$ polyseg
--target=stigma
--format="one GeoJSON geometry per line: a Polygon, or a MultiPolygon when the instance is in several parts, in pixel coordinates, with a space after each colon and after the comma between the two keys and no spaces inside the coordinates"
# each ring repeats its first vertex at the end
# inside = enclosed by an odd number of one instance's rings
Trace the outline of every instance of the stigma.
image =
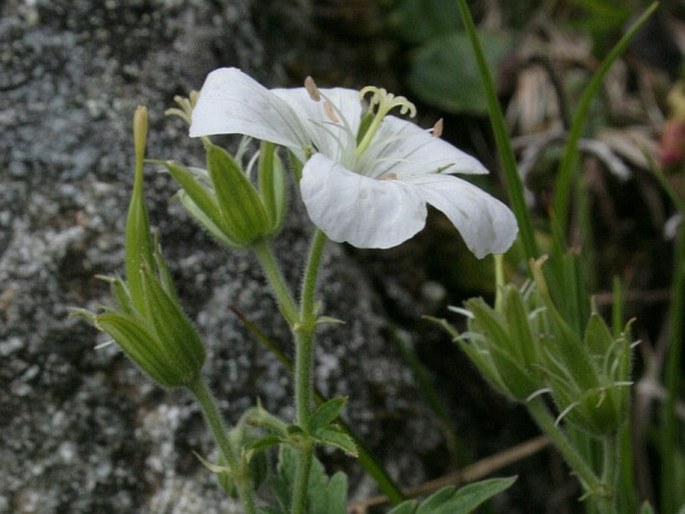
{"type": "Polygon", "coordinates": [[[392,94],[387,92],[384,88],[380,88],[373,86],[366,86],[360,90],[359,95],[362,100],[368,96],[369,108],[368,116],[372,116],[372,120],[366,127],[357,147],[357,156],[363,154],[369,146],[377,131],[383,119],[388,113],[394,109],[399,109],[401,115],[408,115],[411,117],[416,117],[416,106],[405,97],[392,94]]]}
{"type": "Polygon", "coordinates": [[[373,86],[366,86],[360,90],[359,96],[363,101],[370,93],[371,97],[368,99],[370,110],[376,109],[376,115],[382,117],[389,113],[393,109],[397,108],[400,109],[400,114],[405,115],[409,114],[410,117],[416,117],[416,106],[403,96],[396,96],[392,93],[388,93],[386,89],[373,86]]]}

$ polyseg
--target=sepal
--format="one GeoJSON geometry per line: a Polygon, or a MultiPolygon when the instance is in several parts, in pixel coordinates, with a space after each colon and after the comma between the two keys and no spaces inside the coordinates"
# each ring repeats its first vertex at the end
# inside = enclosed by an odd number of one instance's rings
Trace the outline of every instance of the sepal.
{"type": "Polygon", "coordinates": [[[268,235],[271,231],[271,221],[266,208],[259,194],[242,169],[232,156],[221,147],[207,143],[207,164],[209,173],[216,196],[221,214],[225,224],[235,236],[236,241],[243,246],[247,246],[252,242],[268,235]]]}
{"type": "Polygon", "coordinates": [[[285,176],[285,170],[282,162],[276,151],[275,145],[267,142],[262,142],[260,149],[258,167],[258,179],[259,191],[270,220],[270,233],[276,233],[282,226],[287,208],[287,186],[285,176]]]}

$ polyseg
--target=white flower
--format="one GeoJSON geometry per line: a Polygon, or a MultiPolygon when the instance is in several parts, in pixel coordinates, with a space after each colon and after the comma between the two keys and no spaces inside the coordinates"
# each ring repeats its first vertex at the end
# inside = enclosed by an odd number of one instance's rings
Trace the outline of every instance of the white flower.
{"type": "Polygon", "coordinates": [[[406,241],[424,227],[429,203],[443,212],[458,229],[470,250],[479,258],[491,253],[503,253],[512,245],[517,233],[515,217],[504,204],[471,184],[449,173],[483,174],[488,172],[480,162],[437,137],[440,129],[424,130],[412,123],[387,114],[392,108],[399,108],[402,114],[415,114],[415,107],[403,97],[396,97],[381,89],[368,87],[358,91],[342,88],[318,89],[310,78],[303,88],[269,90],[238,69],[224,68],[209,73],[192,114],[190,133],[192,137],[234,133],[246,135],[288,147],[304,164],[300,186],[303,201],[312,220],[330,239],[362,248],[389,248],[406,241]],[[364,113],[364,97],[370,94],[369,111],[364,113]]]}

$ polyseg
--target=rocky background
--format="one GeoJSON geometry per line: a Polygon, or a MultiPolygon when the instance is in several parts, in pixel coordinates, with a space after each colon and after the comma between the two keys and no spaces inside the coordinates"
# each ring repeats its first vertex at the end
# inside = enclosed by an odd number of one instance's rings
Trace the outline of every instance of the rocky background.
{"type": "MultiPolygon", "coordinates": [[[[113,345],[95,350],[104,340],[85,322],[68,317],[70,307],[94,308],[108,301],[108,289],[93,276],[122,272],[124,219],[132,180],[131,116],[137,104],[147,104],[151,114],[149,155],[200,165],[203,157],[199,142],[187,139],[182,121],[162,115],[175,96],[199,87],[210,69],[227,65],[240,67],[270,86],[297,85],[309,73],[321,84],[357,86],[379,82],[390,88],[393,84],[383,60],[382,42],[374,41],[370,2],[309,2],[305,0],[6,0],[0,3],[0,378],[0,513],[98,513],[203,514],[235,512],[191,451],[212,456],[213,447],[197,408],[183,392],[166,392],[147,381],[113,345]]],[[[232,421],[259,396],[269,409],[286,417],[291,414],[288,377],[274,357],[254,343],[228,308],[235,305],[286,349],[289,338],[249,254],[225,251],[199,230],[170,198],[174,189],[167,176],[148,168],[146,187],[152,222],[161,229],[163,246],[188,311],[207,342],[210,357],[205,371],[232,421]]],[[[371,447],[380,452],[391,472],[408,486],[426,476],[420,456],[442,445],[436,424],[420,400],[410,373],[383,334],[384,326],[362,268],[337,245],[329,245],[325,280],[325,313],[348,321],[343,327],[326,329],[321,335],[317,383],[326,394],[349,394],[348,416],[371,447]]],[[[285,268],[297,282],[310,230],[305,219],[296,213],[277,244],[285,268]]],[[[373,491],[354,463],[339,456],[334,461],[351,471],[355,495],[373,491]]]]}

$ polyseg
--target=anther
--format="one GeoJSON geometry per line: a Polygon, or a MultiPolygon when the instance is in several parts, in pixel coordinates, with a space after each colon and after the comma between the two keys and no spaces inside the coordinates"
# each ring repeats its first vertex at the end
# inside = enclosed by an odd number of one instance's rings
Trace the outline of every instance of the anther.
{"type": "Polygon", "coordinates": [[[324,109],[324,112],[326,115],[331,121],[335,123],[339,123],[340,121],[335,111],[335,109],[333,105],[330,101],[326,100],[325,100],[323,105],[324,109]]]}
{"type": "Polygon", "coordinates": [[[443,118],[441,118],[437,120],[432,129],[432,136],[438,138],[440,138],[443,132],[444,125],[443,118]]]}
{"type": "Polygon", "coordinates": [[[315,82],[311,76],[307,76],[304,82],[305,89],[306,89],[311,99],[316,102],[320,101],[321,97],[318,89],[315,82]]]}

